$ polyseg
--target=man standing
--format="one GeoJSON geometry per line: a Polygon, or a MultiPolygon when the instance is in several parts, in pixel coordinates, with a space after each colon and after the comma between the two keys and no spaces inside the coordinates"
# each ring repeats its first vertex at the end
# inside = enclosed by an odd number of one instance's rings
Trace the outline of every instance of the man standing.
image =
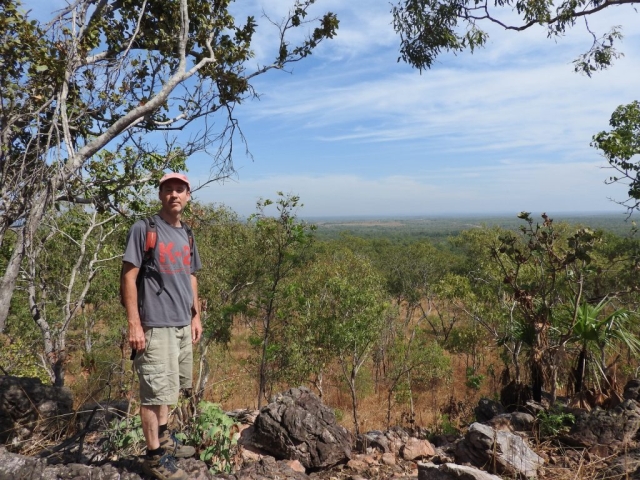
{"type": "Polygon", "coordinates": [[[169,407],[177,403],[180,389],[192,388],[192,345],[200,340],[202,330],[195,272],[202,267],[195,243],[181,222],[181,216],[190,198],[190,183],[184,174],[170,173],[163,176],[159,185],[160,212],[153,217],[157,232],[152,264],[157,272],[143,275],[144,293],[139,300],[136,280],[144,261],[147,229],[144,219],[136,222],[129,231],[125,253],[123,258],[122,297],[127,312],[129,343],[135,353],[134,366],[139,376],[142,427],[147,446],[147,452],[143,465],[145,472],[161,480],[180,480],[188,478],[185,472],[176,465],[175,458],[192,456],[196,449],[181,444],[167,428],[169,407]]]}

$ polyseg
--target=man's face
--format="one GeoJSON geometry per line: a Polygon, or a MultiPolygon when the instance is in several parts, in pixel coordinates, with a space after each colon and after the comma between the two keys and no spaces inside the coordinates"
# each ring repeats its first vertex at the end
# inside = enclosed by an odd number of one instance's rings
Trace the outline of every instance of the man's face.
{"type": "Polygon", "coordinates": [[[178,214],[182,212],[190,199],[190,193],[185,183],[177,179],[171,179],[164,182],[161,186],[159,192],[159,198],[162,204],[162,210],[167,213],[178,214]]]}

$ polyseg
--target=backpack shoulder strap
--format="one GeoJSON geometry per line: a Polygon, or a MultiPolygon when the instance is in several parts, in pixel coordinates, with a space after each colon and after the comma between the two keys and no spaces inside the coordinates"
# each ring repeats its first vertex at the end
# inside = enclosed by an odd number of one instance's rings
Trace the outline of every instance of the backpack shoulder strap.
{"type": "Polygon", "coordinates": [[[190,256],[193,257],[194,237],[193,232],[190,226],[187,224],[181,221],[182,228],[184,229],[187,234],[189,243],[190,251],[190,256]]]}
{"type": "Polygon", "coordinates": [[[144,257],[147,258],[152,257],[154,248],[155,248],[157,241],[157,229],[156,222],[153,216],[144,219],[146,229],[145,242],[144,253],[144,257]]]}

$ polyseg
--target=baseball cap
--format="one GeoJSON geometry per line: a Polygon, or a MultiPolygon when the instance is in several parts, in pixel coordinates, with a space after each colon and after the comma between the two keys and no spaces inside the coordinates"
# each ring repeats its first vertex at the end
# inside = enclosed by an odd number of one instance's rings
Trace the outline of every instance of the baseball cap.
{"type": "Polygon", "coordinates": [[[166,181],[171,179],[175,179],[179,180],[183,182],[187,185],[187,186],[190,191],[190,183],[186,175],[185,175],[181,173],[177,173],[173,172],[175,173],[169,173],[164,175],[161,179],[159,183],[159,187],[160,186],[166,181]]]}

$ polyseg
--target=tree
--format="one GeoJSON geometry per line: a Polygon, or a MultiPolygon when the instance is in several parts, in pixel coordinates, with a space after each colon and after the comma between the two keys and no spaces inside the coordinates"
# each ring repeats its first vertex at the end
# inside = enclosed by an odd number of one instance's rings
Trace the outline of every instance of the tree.
{"type": "Polygon", "coordinates": [[[87,211],[82,207],[77,206],[67,211],[46,216],[44,221],[27,254],[27,260],[19,287],[25,289],[27,293],[30,313],[41,333],[43,349],[42,362],[50,377],[53,384],[60,386],[64,385],[66,364],[68,359],[67,334],[74,320],[78,320],[84,310],[92,283],[102,267],[118,256],[108,256],[109,249],[104,248],[119,227],[116,214],[100,214],[95,210],[87,211]]]}
{"type": "Polygon", "coordinates": [[[309,26],[308,12],[315,0],[295,0],[289,15],[280,22],[270,21],[279,31],[274,61],[249,71],[247,65],[252,55],[251,44],[257,24],[253,16],[238,24],[228,10],[230,1],[171,0],[134,2],[79,0],[62,9],[45,25],[27,17],[17,0],[0,2],[0,200],[0,244],[4,244],[9,229],[15,229],[12,252],[0,284],[0,331],[4,330],[10,302],[24,255],[29,250],[43,217],[57,200],[92,203],[102,209],[119,209],[119,191],[159,178],[163,170],[184,168],[185,160],[196,151],[210,151],[213,158],[212,177],[232,171],[233,140],[238,135],[243,137],[233,113],[236,105],[256,94],[250,80],[272,69],[279,70],[308,56],[319,43],[334,36],[339,22],[331,12],[319,18],[319,25],[296,45],[288,41],[292,31],[309,26]],[[112,153],[96,156],[109,144],[112,153]]]}
{"type": "Polygon", "coordinates": [[[640,101],[634,101],[629,104],[620,106],[615,110],[610,119],[612,130],[600,132],[593,137],[592,146],[600,150],[614,170],[619,172],[609,178],[609,183],[620,182],[625,182],[629,184],[628,199],[618,203],[627,206],[629,214],[640,207],[640,165],[638,161],[640,153],[640,101]]]}
{"type": "Polygon", "coordinates": [[[638,0],[590,0],[566,1],[556,4],[543,0],[511,0],[490,2],[486,0],[400,0],[392,8],[395,29],[401,38],[400,59],[421,70],[431,67],[436,58],[443,50],[457,52],[467,49],[471,51],[484,45],[489,35],[481,26],[494,24],[507,30],[522,31],[538,26],[546,27],[548,37],[561,37],[580,20],[584,20],[585,27],[594,39],[589,49],[574,62],[576,70],[591,76],[594,71],[607,68],[621,55],[614,47],[615,41],[622,38],[620,27],[612,27],[607,33],[596,33],[591,30],[588,21],[589,17],[611,7],[636,4],[638,0]],[[519,20],[507,20],[515,9],[519,20]]]}
{"type": "Polygon", "coordinates": [[[302,282],[297,293],[299,322],[288,337],[289,341],[299,351],[305,352],[309,373],[321,377],[324,369],[332,360],[338,362],[351,396],[355,431],[359,433],[357,378],[380,337],[388,311],[387,299],[383,287],[383,279],[375,270],[367,259],[346,249],[340,249],[316,259],[305,274],[306,279],[302,282]]]}
{"type": "Polygon", "coordinates": [[[518,216],[527,223],[521,227],[521,236],[507,231],[500,239],[500,243],[492,249],[491,256],[503,274],[503,282],[510,295],[516,315],[512,315],[510,331],[517,332],[518,340],[528,346],[530,375],[534,400],[541,401],[542,391],[545,384],[545,366],[551,370],[549,381],[553,402],[555,398],[557,379],[557,363],[554,355],[570,341],[572,334],[572,325],[564,332],[558,333],[556,311],[572,300],[575,308],[584,300],[586,278],[596,272],[591,266],[591,254],[600,237],[588,229],[580,229],[567,238],[554,226],[551,218],[544,214],[542,224],[535,223],[528,212],[523,212],[518,216]]]}
{"type": "Polygon", "coordinates": [[[236,213],[222,206],[204,206],[197,203],[191,203],[185,221],[193,228],[202,262],[202,268],[198,275],[198,284],[203,330],[202,339],[197,346],[199,362],[194,394],[198,399],[202,399],[211,371],[208,355],[210,347],[215,343],[226,346],[231,338],[231,331],[235,314],[246,311],[252,285],[255,281],[256,264],[258,260],[253,248],[255,237],[251,227],[239,219],[236,213]]]}
{"type": "Polygon", "coordinates": [[[259,201],[257,205],[257,213],[252,216],[249,221],[254,230],[255,239],[253,245],[257,258],[253,289],[249,292],[248,313],[256,319],[254,326],[256,330],[254,345],[259,351],[258,372],[259,383],[258,408],[262,406],[262,401],[267,398],[267,387],[269,383],[269,377],[274,375],[269,368],[279,344],[274,341],[289,320],[279,312],[285,299],[289,294],[287,283],[294,275],[295,271],[305,264],[307,250],[311,243],[314,227],[297,219],[297,210],[299,206],[299,197],[288,195],[278,192],[280,198],[274,202],[268,199],[259,201]],[[271,206],[276,206],[278,215],[274,217],[269,215],[266,209],[271,206]]]}

